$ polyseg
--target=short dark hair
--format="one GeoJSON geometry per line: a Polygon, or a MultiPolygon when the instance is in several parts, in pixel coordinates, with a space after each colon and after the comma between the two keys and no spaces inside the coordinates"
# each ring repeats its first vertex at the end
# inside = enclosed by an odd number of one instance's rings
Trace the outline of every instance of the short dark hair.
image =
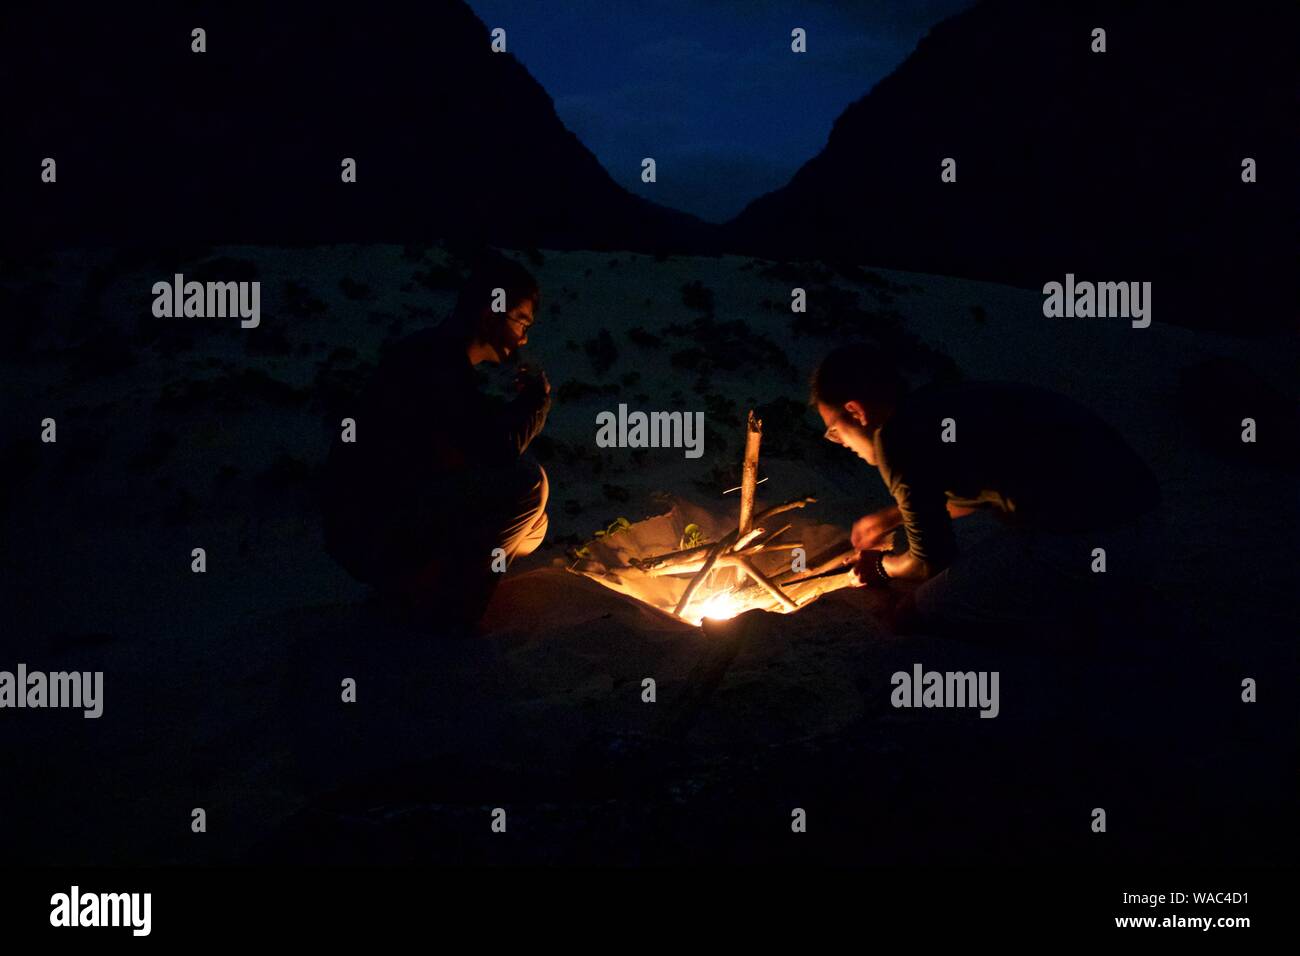
{"type": "Polygon", "coordinates": [[[908,391],[908,384],[893,361],[879,348],[864,344],[851,344],[836,348],[820,364],[812,377],[810,403],[820,403],[836,408],[841,408],[850,401],[856,401],[863,406],[869,420],[877,420],[892,411],[908,391]]]}
{"type": "Polygon", "coordinates": [[[491,306],[494,289],[500,288],[505,291],[507,311],[526,300],[531,301],[535,310],[540,302],[540,287],[535,277],[522,265],[496,252],[486,252],[476,258],[472,270],[461,291],[452,315],[462,329],[473,332],[484,311],[491,306]]]}

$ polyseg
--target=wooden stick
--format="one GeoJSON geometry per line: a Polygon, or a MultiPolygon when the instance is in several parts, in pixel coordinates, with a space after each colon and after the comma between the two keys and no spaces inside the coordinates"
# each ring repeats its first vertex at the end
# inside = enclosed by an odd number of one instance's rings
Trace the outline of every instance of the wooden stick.
{"type": "Polygon", "coordinates": [[[738,532],[734,531],[718,541],[710,550],[702,567],[689,582],[674,611],[675,615],[680,618],[689,605],[692,598],[723,552],[733,544],[738,536],[738,532]]]}
{"type": "MultiPolygon", "coordinates": [[[[755,547],[731,554],[720,555],[713,568],[740,568],[740,559],[749,559],[760,554],[792,549],[802,545],[796,544],[771,546],[770,552],[765,548],[755,547]]],[[[654,567],[644,571],[648,576],[657,577],[678,575],[697,572],[704,567],[704,559],[694,558],[675,562],[662,566],[654,567]]]]}
{"type": "MultiPolygon", "coordinates": [[[[739,527],[714,544],[710,550],[704,564],[691,580],[674,610],[674,614],[680,618],[698,589],[723,553],[735,543],[739,536],[739,527]]],[[[789,510],[798,509],[815,502],[816,498],[811,496],[770,507],[759,513],[752,516],[752,521],[757,522],[789,510]]]]}
{"type": "MultiPolygon", "coordinates": [[[[766,535],[757,541],[754,546],[759,547],[765,547],[793,526],[788,523],[773,533],[766,535]]],[[[736,550],[744,550],[738,547],[736,550]]]]}
{"type": "MultiPolygon", "coordinates": [[[[707,556],[690,559],[651,569],[646,572],[649,576],[656,577],[679,575],[689,573],[694,574],[703,568],[707,556]]],[[[733,566],[728,556],[720,556],[713,567],[728,567],[733,566]]]]}
{"type": "MultiPolygon", "coordinates": [[[[631,567],[656,576],[698,570],[697,564],[706,558],[709,551],[720,542],[709,544],[667,553],[632,562],[631,567]],[[677,570],[667,570],[671,566],[675,566],[677,570]]],[[[795,500],[771,507],[753,517],[757,521],[797,508],[802,508],[817,500],[811,497],[795,500]]],[[[791,525],[786,525],[776,533],[766,537],[761,545],[750,545],[740,553],[748,556],[761,549],[786,550],[801,546],[797,544],[772,546],[766,544],[788,529],[791,525]]]]}
{"type": "MultiPolygon", "coordinates": [[[[667,576],[694,572],[699,570],[707,556],[707,548],[693,549],[693,552],[679,552],[674,556],[666,555],[659,558],[645,560],[631,566],[650,576],[667,576]]],[[[791,550],[804,546],[801,542],[770,544],[762,543],[749,545],[743,549],[720,556],[714,567],[732,567],[736,566],[732,559],[738,557],[753,557],[757,555],[791,550]]]]}
{"type": "Polygon", "coordinates": [[[717,542],[711,542],[689,548],[666,553],[639,560],[633,558],[630,562],[630,566],[646,571],[650,571],[671,563],[686,560],[702,559],[717,542]]]}
{"type": "Polygon", "coordinates": [[[760,522],[776,515],[790,510],[803,508],[809,504],[815,503],[817,499],[811,496],[806,498],[794,499],[788,502],[770,507],[754,515],[752,519],[754,523],[760,522]]]}
{"type": "Polygon", "coordinates": [[[753,565],[748,558],[738,558],[737,563],[744,572],[789,610],[796,610],[798,605],[792,600],[777,586],[753,565]]]}
{"type": "Polygon", "coordinates": [[[808,567],[800,571],[788,569],[775,577],[775,582],[779,585],[784,585],[788,580],[808,574],[816,573],[844,563],[844,559],[856,553],[847,540],[842,543],[819,553],[808,567]]]}
{"type": "Polygon", "coordinates": [[[800,541],[793,543],[769,544],[762,544],[754,545],[740,553],[740,556],[749,557],[758,553],[769,553],[783,551],[789,551],[794,549],[804,547],[800,541]]]}
{"type": "Polygon", "coordinates": [[[742,468],[742,479],[738,527],[741,537],[751,530],[756,485],[758,474],[758,460],[762,434],[762,422],[751,409],[748,413],[745,452],[742,468]]]}

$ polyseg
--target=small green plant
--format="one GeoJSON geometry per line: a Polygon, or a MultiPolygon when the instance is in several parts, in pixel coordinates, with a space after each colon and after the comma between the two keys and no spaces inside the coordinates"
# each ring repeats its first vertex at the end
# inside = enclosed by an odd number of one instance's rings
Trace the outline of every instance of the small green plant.
{"type": "Polygon", "coordinates": [[[626,518],[620,516],[613,521],[604,529],[597,530],[592,537],[596,538],[605,538],[613,535],[630,528],[631,524],[626,518]]]}
{"type": "Polygon", "coordinates": [[[684,528],[679,545],[679,549],[683,549],[696,547],[702,544],[704,539],[702,530],[697,524],[691,523],[684,528]]]}
{"type": "MultiPolygon", "coordinates": [[[[591,540],[602,540],[630,528],[631,524],[626,518],[620,516],[612,521],[606,528],[595,530],[591,540]]],[[[591,552],[587,543],[570,548],[569,552],[576,561],[591,558],[591,552]]]]}

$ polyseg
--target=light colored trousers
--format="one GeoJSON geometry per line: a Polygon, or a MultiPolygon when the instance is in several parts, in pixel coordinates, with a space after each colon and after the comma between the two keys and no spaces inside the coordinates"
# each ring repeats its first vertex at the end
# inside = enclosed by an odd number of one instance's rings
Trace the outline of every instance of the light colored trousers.
{"type": "Polygon", "coordinates": [[[536,465],[537,479],[524,497],[517,500],[517,510],[500,533],[499,545],[505,552],[510,561],[532,553],[542,544],[549,526],[546,508],[549,497],[549,485],[546,472],[540,465],[536,465]]]}

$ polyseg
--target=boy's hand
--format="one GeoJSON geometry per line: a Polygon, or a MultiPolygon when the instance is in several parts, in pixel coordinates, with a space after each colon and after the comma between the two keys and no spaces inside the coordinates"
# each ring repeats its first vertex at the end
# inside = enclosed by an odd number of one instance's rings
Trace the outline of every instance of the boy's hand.
{"type": "Polygon", "coordinates": [[[550,384],[543,370],[539,368],[528,366],[520,366],[517,372],[514,385],[517,392],[522,392],[529,389],[538,389],[542,395],[550,395],[550,384]]]}
{"type": "Polygon", "coordinates": [[[851,533],[851,543],[854,549],[862,552],[880,548],[899,523],[897,508],[891,507],[862,517],[854,523],[851,533]]]}
{"type": "Polygon", "coordinates": [[[884,580],[880,574],[879,563],[884,552],[873,550],[862,551],[854,564],[850,576],[853,586],[859,587],[884,584],[884,580]]]}

